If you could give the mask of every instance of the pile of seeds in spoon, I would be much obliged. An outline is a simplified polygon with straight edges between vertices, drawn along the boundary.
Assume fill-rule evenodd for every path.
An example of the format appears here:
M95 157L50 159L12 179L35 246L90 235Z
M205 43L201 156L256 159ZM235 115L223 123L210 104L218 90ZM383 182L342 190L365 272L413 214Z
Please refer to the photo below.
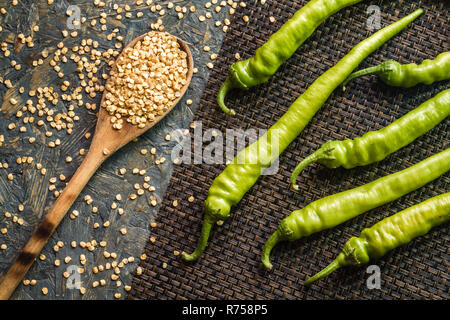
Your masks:
M114 129L121 129L125 120L129 123L136 125L140 128L144 128L148 122L152 122L159 115L163 114L181 94L181 90L187 81L187 54L182 50L176 38L168 33L156 32L151 31L147 34L142 41L138 41L133 47L126 48L118 59L105 86L106 93L104 107L111 116L111 122Z

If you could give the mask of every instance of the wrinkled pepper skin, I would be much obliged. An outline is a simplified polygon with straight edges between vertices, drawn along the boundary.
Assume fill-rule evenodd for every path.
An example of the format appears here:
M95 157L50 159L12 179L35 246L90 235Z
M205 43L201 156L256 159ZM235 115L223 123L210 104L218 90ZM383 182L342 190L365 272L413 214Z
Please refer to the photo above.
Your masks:
M363 0L311 0L299 10L276 32L269 39L269 40L256 50L255 54L252 58L234 63L230 68L228 77L220 89L217 99L219 105L226 114L234 115L234 111L227 108L224 101L227 93L230 89L237 88L246 90L252 87L263 83L267 81L287 59L291 57L297 49L314 31L322 22L335 13L344 8L362 1Z
M447 222L450 220L450 193L446 193L432 198L399 212L382 220L371 227L363 230L359 237L351 237L345 244L342 251L334 261L324 269L306 281L305 284L308 285L322 278L327 276L339 268L350 265L357 266L367 264L370 260L380 258L390 251L413 240L413 239L426 234L432 228Z
M231 207L239 202L245 194L256 182L264 169L268 168L286 148L300 133L332 93L365 58L422 14L423 10L419 9L409 15L378 31L357 45L333 67L328 70L313 82L309 88L293 103L285 114L259 139L240 152L235 158L213 182L209 190L205 205L204 221L198 245L192 254L182 253L183 260L190 261L198 259L206 248L207 242L212 225L219 220L226 220L230 214Z
M262 255L262 262L266 268L271 269L270 256L271 249L280 241L294 241L320 231L334 227L372 209L393 201L429 183L450 170L450 148L445 150L401 171L385 176L365 185L322 198L309 204L302 209L294 211L287 217L283 219L275 232L265 244Z
M401 64L393 60L387 60L376 66L357 71L351 74L344 82L342 85L345 91L345 85L354 78L370 74L376 74L382 81L388 85L407 88L412 87L420 83L429 85L435 82L450 79L450 52L443 52L437 56L434 60L427 59L418 65L414 63L406 64Z
M294 170L290 178L291 183L294 189L299 189L295 182L300 172L309 164L315 162L320 163L329 168L337 168L342 166L347 169L370 164L381 160L385 158L390 154L411 143L416 139L430 130L450 115L450 88L441 92L434 97L428 100L415 109L380 130L367 132L361 137L339 141L329 141L325 143L315 152L300 162Z

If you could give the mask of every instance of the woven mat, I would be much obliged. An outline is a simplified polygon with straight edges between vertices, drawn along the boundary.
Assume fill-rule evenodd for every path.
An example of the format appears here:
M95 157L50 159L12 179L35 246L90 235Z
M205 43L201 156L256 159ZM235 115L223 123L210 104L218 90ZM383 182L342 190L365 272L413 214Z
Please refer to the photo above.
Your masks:
M203 216L203 204L212 181L223 169L225 165L181 165L176 167L157 220L158 227L151 230L156 242L149 241L145 249L148 258L140 263L143 273L134 277L129 299L450 299L449 254L449 227L442 226L375 261L381 271L381 289L368 289L366 283L369 276L365 267L341 269L307 289L303 284L305 279L329 264L338 254L347 239L384 218L433 196L449 191L450 175L446 175L410 194L334 228L291 243L283 243L275 247L272 254L273 270L268 272L261 267L260 256L263 245L280 221L294 210L322 197L364 184L412 165L448 147L449 135L449 118L413 143L378 163L350 170L340 169L331 170L316 164L309 166L299 178L300 191L294 193L289 189L288 178L298 161L315 151L327 140L351 138L382 128L449 86L450 82L442 82L429 86L421 85L408 89L387 87L374 77L364 77L351 83L346 92L336 90L302 133L280 157L280 167L277 175L263 176L232 211L232 217L220 227L215 227L205 254L196 263L185 263L174 251L192 251L197 243ZM267 83L246 92L232 92L227 101L238 113L231 119L221 113L215 101L216 94L238 52L243 60L247 58L296 11L307 1L268 1L264 7L252 0L247 2L247 7L238 9L225 40L194 120L202 121L203 129L215 128L223 132L227 129L269 128L301 93L321 74L343 57L352 47L371 34L366 27L367 7L374 4L380 6L383 26L391 23L420 7L425 9L425 14L363 62L360 67L370 66L389 58L405 63L418 62L449 50L449 3L441 0L397 1L369 1L343 10L326 21L316 31ZM269 23L269 16L276 16L276 23ZM190 195L196 196L193 203L186 201ZM242 18L249 15L250 21L246 24ZM175 199L179 205L172 206Z

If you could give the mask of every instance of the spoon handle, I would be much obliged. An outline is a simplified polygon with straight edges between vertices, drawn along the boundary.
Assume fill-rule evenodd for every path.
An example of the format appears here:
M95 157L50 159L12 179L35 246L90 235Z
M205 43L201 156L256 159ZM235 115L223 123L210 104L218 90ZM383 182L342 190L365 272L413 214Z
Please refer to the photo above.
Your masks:
M4 300L8 299L27 272L42 249L73 203L89 180L98 168L110 154L105 155L100 148L91 148L86 157L50 210L36 229L27 243L20 252L17 258L4 277L0 284L0 300Z

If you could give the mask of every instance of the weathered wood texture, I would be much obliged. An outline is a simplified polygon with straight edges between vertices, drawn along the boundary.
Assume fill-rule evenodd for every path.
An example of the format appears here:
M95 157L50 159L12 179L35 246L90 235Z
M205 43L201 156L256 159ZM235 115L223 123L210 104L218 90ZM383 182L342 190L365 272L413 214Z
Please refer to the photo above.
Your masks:
M104 51L113 47L117 41L110 41L105 37L117 27L125 45L137 36L150 30L150 24L161 18L166 31L178 36L189 44L194 58L194 64L198 69L185 96L166 118L135 142L126 146L102 165L69 211L76 210L80 212L79 217L73 220L66 216L42 252L46 260L37 259L25 278L38 280L35 286L20 285L14 294L12 299L111 299L116 292L125 296L124 285L130 284L130 276L136 269L141 252L151 233L150 223L154 220L172 172L170 152L177 141L167 141L165 137L176 129L188 127L210 72L205 63L210 62L210 53L218 52L224 34L221 28L214 25L215 21L225 19L227 10L217 13L204 7L205 1L173 1L174 5L188 8L193 4L197 11L184 13L184 19L178 19L176 10L167 8L168 2L152 1L161 5L166 12L164 17L150 11L150 7L145 5L136 6L136 1L105 1L105 8L97 8L91 0L69 1L57 1L49 7L47 0L33 1L19 0L18 6L11 6L11 1L0 0L0 7L7 9L5 14L0 14L0 40L6 43L11 55L5 58L4 51L0 52L0 67L3 80L10 79L13 85L10 89L0 84L2 103L0 110L0 135L4 135L4 142L0 149L0 163L7 163L9 168L0 168L0 229L7 228L7 233L0 233L0 244L8 247L0 252L0 277L5 273L32 232L55 200L53 191L49 191L50 177L57 177L56 188L61 191L66 184L58 178L61 173L69 179L83 159L78 150L89 148L90 140L85 138L86 133L93 133L95 127L97 110L89 110L83 106L74 108L79 121L75 121L73 132L70 136L64 130L58 131L45 122L43 126L23 122L24 116L32 116L25 111L23 117L17 118L16 113L28 99L36 99L28 96L27 91L41 87L52 87L61 95L60 85L67 79L73 87L80 86L80 80L75 72L76 66L70 59L67 63L59 63L65 76L60 79L49 63L61 40L68 49L80 44L80 40L89 38L99 42L99 50ZM77 290L67 288L63 274L70 265L80 265L80 255L86 255L85 272L80 275L82 284L87 290L84 296ZM87 20L78 31L78 36L63 38L61 31L68 28L66 10L69 5L76 5ZM115 260L119 262L128 257L134 257L136 261L124 265L120 270L121 287L110 278L114 268L94 274L92 268ZM142 186L144 176L150 176L150 185L156 187L154 192L149 191L133 200L128 196L136 191L133 186L138 183ZM71 242L88 242L93 240L108 242L105 248L98 246L92 251L78 246L72 249ZM115 19L114 2L123 8L127 4L131 6L132 18ZM101 12L107 13L107 31L101 31L98 23L93 27L88 24L93 19L98 19ZM67 113L71 102L61 100L55 105L48 105L58 113ZM30 48L20 43L15 36L20 33L33 38L34 47ZM34 67L31 62L39 57L44 49L50 53L42 65ZM92 99L83 92L83 101L99 105L101 94ZM33 157L32 164L16 164L17 157ZM200 23L198 17L207 11L213 14L212 18ZM140 150L144 148L149 150L154 147L157 151L155 155L141 155ZM122 216L110 206L115 201L125 212ZM117 253L117 259L104 258L104 250ZM146 175L132 174L132 168L146 169ZM93 288L92 283L101 279L106 280L106 285ZM48 147L48 143L60 138L61 144L54 148ZM12 59L22 65L21 70L16 70L10 65ZM108 65L102 61L100 74L109 71ZM56 253L53 248L60 240L65 244ZM45 175L35 168L39 162L47 171ZM82 199L89 194L94 201L89 205ZM154 161L162 157L168 160L158 165ZM14 222L14 216L23 219L23 224ZM12 130L7 129L10 123L16 123L16 128ZM116 194L122 194L123 201L115 200ZM41 291L44 286L50 291L44 296ZM58 268L53 264L56 259L62 260ZM211 48L210 52L202 51L205 44ZM127 168L125 175L119 173L119 168ZM125 226L127 232L124 236L119 230ZM138 11L144 12L140 19L135 16ZM73 259L67 264L63 260L68 256ZM29 137L35 137L37 142L29 143ZM110 221L110 227L102 227L105 221ZM15 98L19 103L11 104L10 98ZM65 161L68 155L74 160L69 163ZM7 177L10 173L15 177L11 182ZM155 207L150 203L155 199L159 202ZM34 25L39 25L39 31L33 32ZM45 136L46 130L54 134L50 137ZM94 223L100 223L100 228L93 229ZM18 131L21 126L26 127L26 132ZM93 205L99 209L97 213L92 212ZM21 203L24 207L23 212L17 209ZM26 91L22 94L18 91L21 86ZM186 104L187 99L194 100L191 105ZM4 216L9 211L13 217Z

